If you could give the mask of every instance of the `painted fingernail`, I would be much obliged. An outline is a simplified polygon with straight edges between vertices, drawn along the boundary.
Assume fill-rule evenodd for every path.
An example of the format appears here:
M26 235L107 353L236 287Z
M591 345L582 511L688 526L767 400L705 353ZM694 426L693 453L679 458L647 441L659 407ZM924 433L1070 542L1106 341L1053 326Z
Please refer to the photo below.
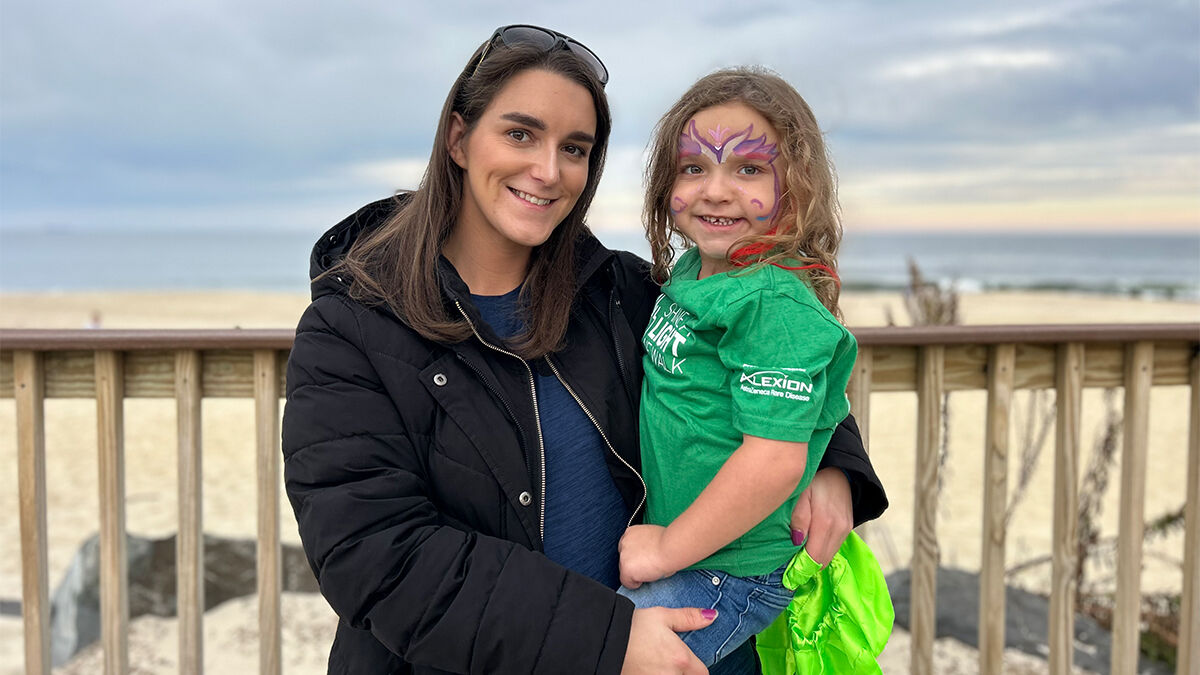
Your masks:
M717 610L713 609L705 609L701 610L701 614L704 619L709 620L715 619L717 615Z
M806 539L806 534L803 530L791 529L790 533L792 543L796 546L802 546Z

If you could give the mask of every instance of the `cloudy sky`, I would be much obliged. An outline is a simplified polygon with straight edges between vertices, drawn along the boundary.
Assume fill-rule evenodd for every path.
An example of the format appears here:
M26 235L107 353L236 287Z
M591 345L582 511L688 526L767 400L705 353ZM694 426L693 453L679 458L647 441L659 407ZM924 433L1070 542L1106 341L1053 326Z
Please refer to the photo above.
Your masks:
M519 4L456 0L429 3L355 0L320 3L245 0L5 2L0 7L0 229L44 226L185 228L207 226L320 230L366 201L415 185L428 155L437 114L450 84L474 48L502 23L537 23L571 34L594 49L612 72L608 91L616 120L609 164L591 221L598 230L637 229L643 150L656 118L695 78L723 64L762 63L782 73L808 99L826 131L839 173L846 228L893 229L1196 231L1200 226L1200 2L1186 1L952 3L948 2L694 2L683 12L639 0L575 3L529 0Z

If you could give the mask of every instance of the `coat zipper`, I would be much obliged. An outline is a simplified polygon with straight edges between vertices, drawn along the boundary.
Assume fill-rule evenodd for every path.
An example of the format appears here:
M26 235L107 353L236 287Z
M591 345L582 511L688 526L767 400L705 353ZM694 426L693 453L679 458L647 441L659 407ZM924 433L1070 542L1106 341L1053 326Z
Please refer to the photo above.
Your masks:
M540 415L536 392L535 380L531 369L527 361L518 355L491 344L483 339L462 307L459 301L455 299L455 305L477 339L485 346L495 351L515 358L523 364L529 376L529 383L536 425L540 459L541 475L539 514L539 533L540 541L544 542L545 519L546 483L546 464L544 442L540 422ZM514 422L517 418L513 414Z
M595 417L563 377L548 355L544 358L555 376L585 413L603 439L610 452L640 480L643 490L641 500L630 516L627 527L631 527L638 513L645 504L648 489L645 482L640 473L631 466L614 448Z
M613 312L621 311L621 303L620 299L616 297L616 291L614 288L610 296L609 315L610 329L617 354L617 358L619 370L627 389L631 386L631 375L627 372L623 352L616 328L616 318Z

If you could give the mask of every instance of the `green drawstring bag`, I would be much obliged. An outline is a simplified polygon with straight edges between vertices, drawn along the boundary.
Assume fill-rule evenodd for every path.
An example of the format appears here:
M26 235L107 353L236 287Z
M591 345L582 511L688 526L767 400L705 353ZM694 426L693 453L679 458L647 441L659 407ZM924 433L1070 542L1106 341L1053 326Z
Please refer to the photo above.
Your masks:
M868 546L857 534L851 532L828 566L823 569L803 550L796 554L785 569L783 584L795 594L782 616L755 638L763 675L806 675L860 673L882 673L877 659L887 643L893 627L894 610L881 568Z

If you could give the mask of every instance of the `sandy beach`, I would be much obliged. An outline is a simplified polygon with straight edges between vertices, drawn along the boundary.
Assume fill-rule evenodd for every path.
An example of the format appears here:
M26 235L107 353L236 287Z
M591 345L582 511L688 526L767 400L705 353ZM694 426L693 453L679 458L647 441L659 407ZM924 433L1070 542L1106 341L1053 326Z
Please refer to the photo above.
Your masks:
M115 292L90 292L56 293L0 293L0 328L86 328L93 310L99 313L104 328L293 328L310 300L306 294L239 291ZM1068 293L988 292L960 294L960 321L965 324L1138 323L1200 321L1200 301L1140 300L1131 297ZM839 301L848 327L888 325L889 311L896 325L909 325L902 296L894 292L846 292Z
M304 295L242 292L151 293L0 294L0 326L12 328L81 328L98 311L104 328L292 328L308 301ZM46 406L50 589L56 586L81 542L98 529L95 402L90 400L50 400ZM204 523L206 532L231 537L255 537L253 402L221 399L204 401ZM176 530L175 412L173 400L142 400L125 403L127 527L134 534L164 536ZM937 525L942 565L978 569L980 556L984 392L954 392L950 404L950 447ZM1200 322L1200 303L1069 294L983 293L960 296L962 322L972 324ZM866 533L886 570L905 567L911 555L916 399L910 392L873 395L870 446L873 460L888 490L892 508ZM1183 504L1188 416L1186 387L1157 387L1153 394L1145 514L1149 520ZM12 399L0 400L0 543L0 600L19 600L21 593L20 554L18 543L15 412ZM288 594L284 599L284 668L290 674L322 672L335 618L320 597ZM212 672L250 672L257 664L255 602L244 597L211 610L205 617L207 665ZM1008 545L1009 566L1049 554L1051 538L1052 433L1023 500L1011 518ZM174 620L148 617L133 622L130 648L139 672L173 672L177 649ZM1143 587L1145 591L1176 590L1181 582L1182 538L1179 533L1146 542ZM842 304L849 327L886 325L889 312L901 324L908 322L901 297L893 292L844 295ZM23 673L20 616L1 616L0 621L0 675ZM1104 412L1102 391L1089 389L1084 396L1081 470L1087 466ZM937 645L939 672L974 672L972 651L945 639ZM1117 466L1102 503L1101 537L1115 536L1118 504ZM907 671L907 635L897 629L884 672ZM1049 564L1010 577L1010 583L1045 591ZM94 645L60 673L94 672L100 658ZM290 508L282 496L284 542L298 543ZM1014 653L1011 672L1039 672L1039 661ZM1090 572L1089 580L1104 584L1116 570L1102 563ZM1014 435L1023 427L1026 393L1015 404ZM1010 490L1017 482L1018 460L1011 460Z

